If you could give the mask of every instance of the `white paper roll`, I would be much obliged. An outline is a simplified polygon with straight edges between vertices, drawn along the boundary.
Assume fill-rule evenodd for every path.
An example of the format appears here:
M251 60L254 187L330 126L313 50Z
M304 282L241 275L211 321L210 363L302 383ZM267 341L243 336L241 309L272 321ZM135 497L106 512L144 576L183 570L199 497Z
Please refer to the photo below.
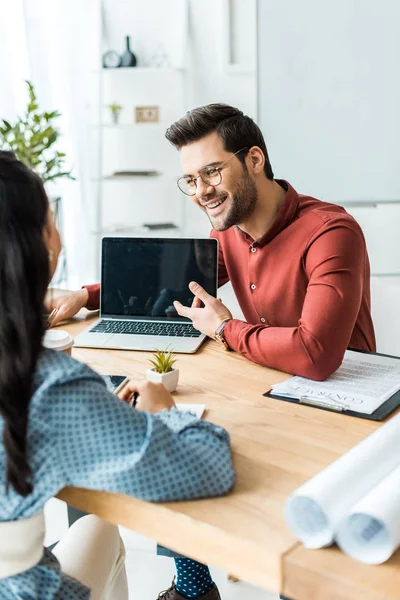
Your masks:
M400 414L398 414L360 443L299 488L288 498L285 508L286 520L292 531L307 548L320 548L331 544L334 540L334 534L338 524L359 500L390 473L400 465Z
M336 541L345 553L356 559L369 564L380 564L386 561L400 545L400 467L394 470L355 505L348 516L339 523Z

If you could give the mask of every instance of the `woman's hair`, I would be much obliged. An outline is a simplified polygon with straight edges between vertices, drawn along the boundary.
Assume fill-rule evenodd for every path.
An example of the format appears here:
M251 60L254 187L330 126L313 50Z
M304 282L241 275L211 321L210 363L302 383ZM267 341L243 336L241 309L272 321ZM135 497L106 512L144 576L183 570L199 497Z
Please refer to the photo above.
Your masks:
M256 123L237 108L224 104L211 104L191 110L168 128L165 135L169 142L179 149L191 143L196 142L212 132L216 132L222 141L224 150L235 153L242 149L249 149L254 146L259 147L263 152L265 159L264 171L267 178L272 180L274 176L270 162L266 145L262 132ZM239 152L238 158L244 165L246 153Z
M6 454L6 486L11 485L21 496L27 496L32 490L32 474L27 455L27 430L29 405L32 392L33 375L41 348L45 328L44 317L44 299L49 280L49 256L43 237L43 231L47 223L48 201L41 179L15 157L14 153L0 151L0 416L4 419L3 438Z

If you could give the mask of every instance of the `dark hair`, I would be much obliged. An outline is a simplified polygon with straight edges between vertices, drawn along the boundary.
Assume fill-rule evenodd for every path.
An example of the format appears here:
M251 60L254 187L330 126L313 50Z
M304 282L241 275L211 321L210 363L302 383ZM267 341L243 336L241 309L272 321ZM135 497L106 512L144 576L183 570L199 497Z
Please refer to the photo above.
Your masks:
M265 157L264 171L268 179L272 180L274 176L269 159L266 144L262 132L255 122L238 109L225 104L211 104L191 110L167 129L165 136L169 142L179 149L186 145L194 142L215 131L221 139L225 150L234 153L243 148L249 149L253 146L258 146L262 151ZM239 152L238 158L244 165L246 153Z
M21 496L27 496L32 490L32 473L27 456L27 434L29 405L32 392L33 376L40 351L45 328L44 319L44 299L49 279L49 257L43 237L43 230L47 222L48 201L41 180L10 152L0 151L0 414L4 421L3 438L6 454L6 486L11 485Z

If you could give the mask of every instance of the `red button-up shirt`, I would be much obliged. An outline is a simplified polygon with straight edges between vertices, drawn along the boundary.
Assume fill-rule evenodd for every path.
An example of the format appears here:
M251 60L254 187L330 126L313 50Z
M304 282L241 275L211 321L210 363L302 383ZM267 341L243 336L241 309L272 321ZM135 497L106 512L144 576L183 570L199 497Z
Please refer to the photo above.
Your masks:
M219 240L219 285L230 280L247 323L233 318L224 328L224 337L231 348L257 363L313 379L324 380L341 365L346 348L375 351L375 337L370 311L370 267L364 238L358 223L341 207L298 194L289 184L283 182L287 187L287 193L271 228L257 241L235 227L222 232L212 231L211 236Z
M260 364L313 379L323 380L340 367L346 348L375 351L375 337L370 311L370 267L364 238L358 223L341 207L298 194L288 183L282 182L287 188L287 193L273 224L263 237L256 241L236 227L220 232L212 231L211 236L219 240L219 286L230 280L246 320L231 319L224 328L224 336L231 349ZM99 308L99 285L88 286L89 296L88 308Z

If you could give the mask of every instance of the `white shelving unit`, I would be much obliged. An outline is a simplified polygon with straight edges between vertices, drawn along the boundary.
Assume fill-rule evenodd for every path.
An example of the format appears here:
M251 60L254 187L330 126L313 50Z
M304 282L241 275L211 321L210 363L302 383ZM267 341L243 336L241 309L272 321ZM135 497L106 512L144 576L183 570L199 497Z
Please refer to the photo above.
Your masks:
M96 228L95 233L101 238L103 232L113 231L118 235L118 223L124 223L124 235L127 222L131 225L133 236L137 230L143 234L143 223L172 222L178 226L175 230L159 229L159 235L168 235L173 232L180 236L184 230L184 200L177 189L174 174L178 175L176 154L164 137L166 128L184 113L185 97L184 73L182 69L133 68L102 69L94 75L99 78L98 96L99 100L98 123L91 123L92 147L97 148L97 166L93 184L97 186ZM159 106L159 123L135 123L135 110L137 106ZM111 123L111 112L106 107L114 101L123 107L120 116L120 122L116 124ZM154 171L160 174L153 176L113 176L114 171ZM158 235L154 229L149 235Z
M102 237L109 235L122 236L131 235L170 237L181 237L185 230L185 199L176 186L176 180L180 174L178 154L165 138L165 131L170 124L184 114L186 107L186 70L179 67L136 66L138 67L95 68L90 71L89 94L90 115L88 129L92 178L90 183L95 201L91 216L92 232L94 237L97 256ZM136 122L136 107L158 106L159 122ZM158 176L112 176L117 171L156 171ZM111 112L106 106L115 102L122 106L118 124L113 124ZM143 226L147 224L172 223L177 226L173 229L148 229ZM105 43L105 24L101 18L100 37L101 54L108 50Z

